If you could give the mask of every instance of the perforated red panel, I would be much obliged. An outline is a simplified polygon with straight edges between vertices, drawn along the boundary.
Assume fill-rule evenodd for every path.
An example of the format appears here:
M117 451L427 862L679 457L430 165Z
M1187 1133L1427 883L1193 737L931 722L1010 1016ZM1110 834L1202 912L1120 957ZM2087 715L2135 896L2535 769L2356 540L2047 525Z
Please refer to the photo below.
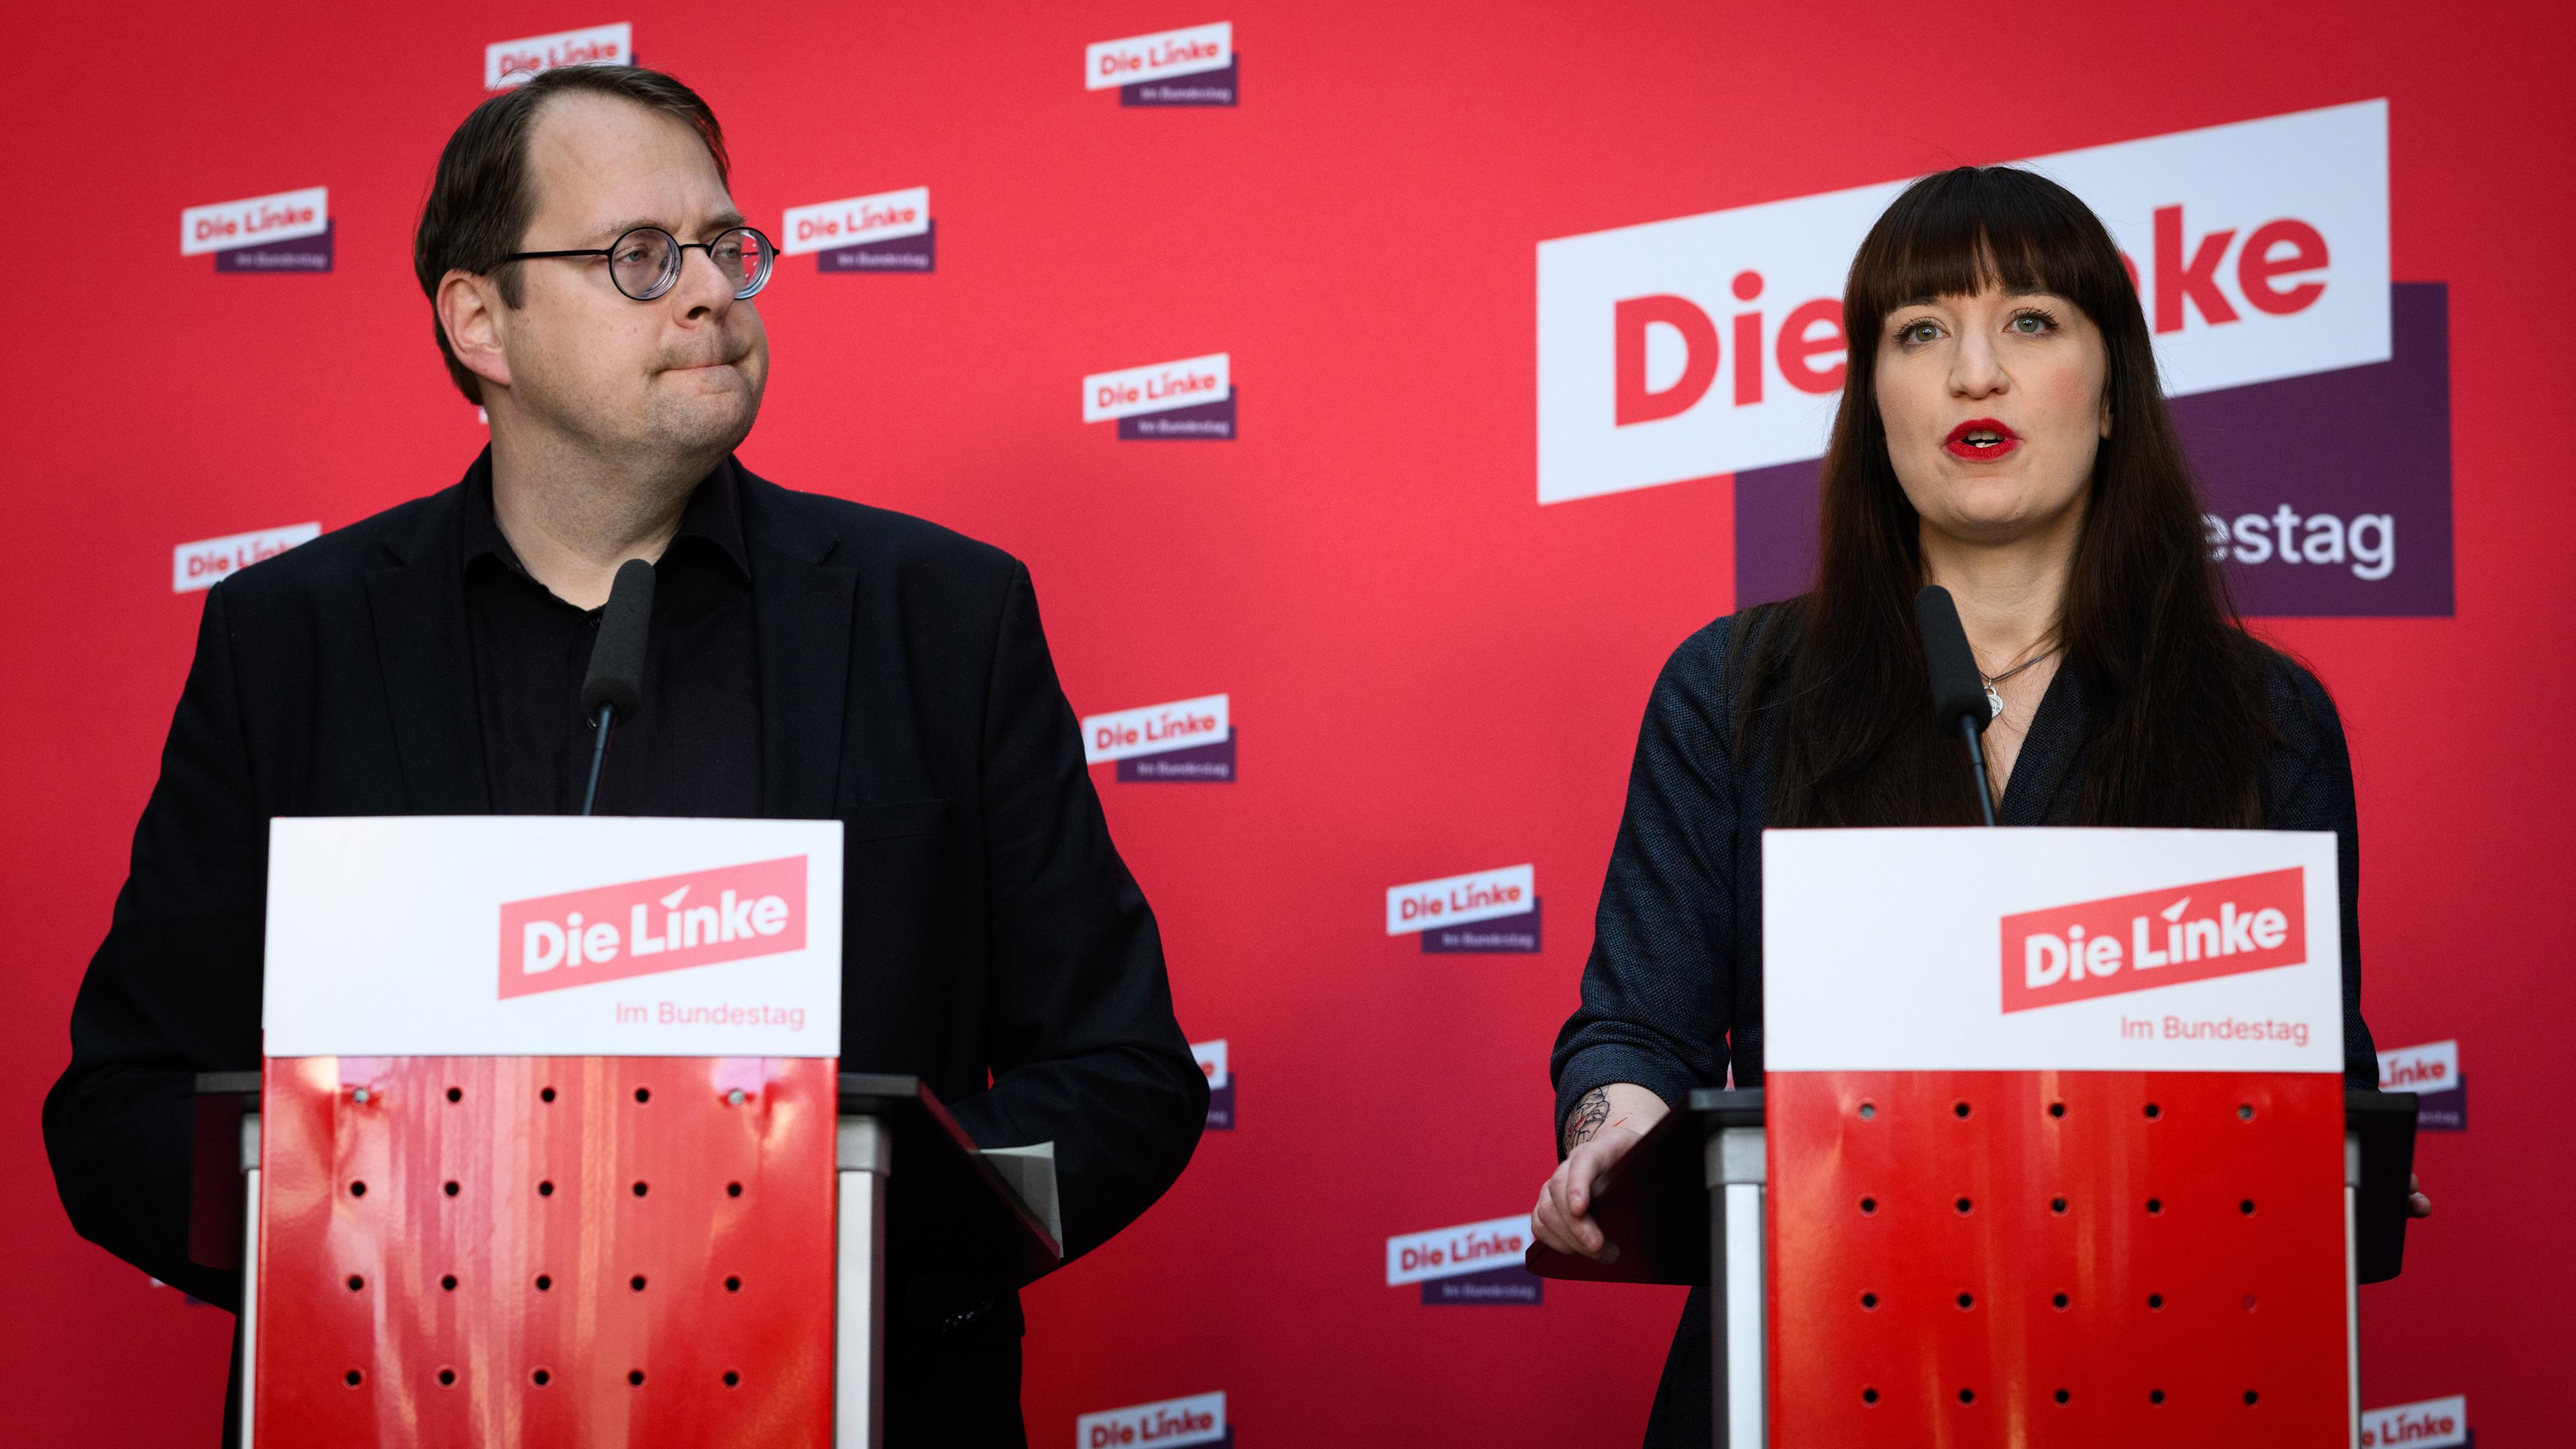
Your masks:
M256 1428L261 1449L314 1446L826 1445L832 1404L836 1064L830 1060L477 1058L271 1059L265 1072Z
M2035 1073L1772 1073L1765 1078L1768 1155L1771 1439L1774 1445L2342 1445L2347 1435L2341 1080L2325 1074Z

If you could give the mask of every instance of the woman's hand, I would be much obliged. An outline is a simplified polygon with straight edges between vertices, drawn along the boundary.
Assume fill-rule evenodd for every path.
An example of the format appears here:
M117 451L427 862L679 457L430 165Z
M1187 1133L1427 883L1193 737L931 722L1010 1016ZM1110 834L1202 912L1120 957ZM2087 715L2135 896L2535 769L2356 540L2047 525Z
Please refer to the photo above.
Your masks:
M2419 1177L2410 1171L2408 1210L2408 1217L2417 1219L2428 1218L2433 1213L2430 1198L2421 1191Z
M1670 1108L1652 1090L1629 1083L1616 1083L1585 1093L1569 1114L1563 1132L1568 1154L1543 1185L1532 1215L1537 1240L1559 1251L1610 1261L1615 1257L1590 1214L1594 1188L1602 1174L1629 1151Z

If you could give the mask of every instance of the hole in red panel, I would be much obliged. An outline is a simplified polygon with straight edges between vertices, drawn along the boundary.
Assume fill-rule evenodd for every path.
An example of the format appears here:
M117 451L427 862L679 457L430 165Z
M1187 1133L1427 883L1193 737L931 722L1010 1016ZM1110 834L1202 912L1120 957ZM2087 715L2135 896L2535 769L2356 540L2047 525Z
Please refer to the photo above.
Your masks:
M1861 1306L1866 1310L1874 1310L1878 1305L1878 1296L1873 1292L1864 1292L1861 1296Z
M641 1386L645 1380L645 1373L639 1369L630 1371L628 1378L630 1385Z
M649 1088L638 1087L634 1094L635 1101L640 1104L649 1102L651 1095Z
M2259 1309L2259 1301L2256 1295L2247 1294L2242 1297L2241 1304L2243 1311L2254 1312Z
M1971 1108L1969 1103L1963 1100L1954 1104L1954 1115L1963 1119L1971 1115Z
M634 1196L643 1197L648 1193L648 1184L640 1180L634 1183L632 1189Z
M2053 1213L2062 1215L2068 1211L2068 1200L2062 1196L2051 1198L2050 1206Z
M350 1184L349 1191L353 1197L363 1197L366 1192L366 1184L362 1181L354 1181Z
M1874 1119L1875 1113L1875 1104L1864 1100L1858 1108L1858 1116L1864 1120Z
M1958 1391L1958 1401L1963 1405L1973 1404L1975 1397L1974 1389L1963 1388Z
M548 1370L543 1368L538 1368L531 1374L532 1382L537 1386L542 1387L547 1385L550 1381L551 1376Z
M551 1196L554 1191L554 1184L549 1180L543 1180L538 1185L538 1192L540 1196Z
M636 1292L643 1292L647 1285L647 1280L644 1275L636 1274L630 1280L630 1288Z
M742 1184L738 1182L732 1182L727 1184L727 1192L729 1197L740 1197L743 1191Z
M458 1284L457 1276L448 1273L441 1278L441 1288L446 1291L454 1291Z
M551 1289L552 1283L551 1275L539 1274L533 1282L538 1291L547 1291Z
M2237 1114L2240 1120L2251 1120L2254 1115L2254 1108L2249 1104L2240 1104L2237 1110Z
M2259 1392L2248 1389L2243 1396L2243 1402L2249 1406L2255 1405L2259 1399Z
M2067 1404L2071 1398L2070 1392L2064 1388L2060 1388L2054 1391L2053 1398L2054 1402L2060 1405Z
M2151 1293L2147 1300L2147 1306L2152 1310L2161 1310L2164 1305L2163 1296L2159 1293Z
M1972 1309L1974 1304L1974 1294L1963 1292L1957 1296L1957 1305L1963 1311Z
M2146 1211L2151 1215L2160 1215L2164 1207L2159 1198L2149 1198L2145 1205Z
M438 1374L438 1381L443 1386L452 1386L456 1378L455 1372L452 1368L442 1367Z
M2048 1111L2051 1118L2063 1118L2067 1112L2064 1102L2051 1102Z
M726 1387L736 1387L740 1381L740 1376L737 1371L727 1369L722 1376L722 1381Z
M1955 1207L1960 1214L1964 1215L1972 1212L1972 1202L1970 1198L1963 1196L1956 1200Z
M2056 1309L2063 1310L2069 1307L2070 1301L2069 1295L2064 1292L2057 1292L2052 1299L2052 1304Z
M344 1383L351 1387L356 1387L362 1382L363 1376L360 1370L354 1369L349 1369L344 1376Z
M363 1276L352 1274L346 1279L346 1285L350 1292L360 1292L364 1285Z
M2245 1215L2252 1215L2256 1209L2255 1201L2250 1198L2240 1201L2240 1212Z
M1859 1211L1865 1215L1871 1215L1875 1213L1877 1205L1874 1197L1864 1195L1859 1202Z
M540 1096L541 1101L550 1103L556 1099L556 1091L550 1085L541 1089Z
M2144 1112L2146 1117L2151 1120L2159 1119L2161 1115L2161 1109L2159 1104L2151 1102L2145 1105Z
M1864 1404L1875 1405L1879 1399L1879 1392L1873 1387L1865 1387L1861 1395Z
M451 1197L458 1195L461 1186L457 1181L450 1180L445 1183L443 1187L444 1194Z
M461 1101L462 1093L460 1088L450 1086L446 1092L446 1098L451 1104Z
M737 1276L728 1276L724 1281L724 1286L729 1293L739 1291L741 1284L741 1279Z
M2150 1404L2161 1405L2165 1400L2165 1392L2160 1389L2152 1389L2149 1395Z

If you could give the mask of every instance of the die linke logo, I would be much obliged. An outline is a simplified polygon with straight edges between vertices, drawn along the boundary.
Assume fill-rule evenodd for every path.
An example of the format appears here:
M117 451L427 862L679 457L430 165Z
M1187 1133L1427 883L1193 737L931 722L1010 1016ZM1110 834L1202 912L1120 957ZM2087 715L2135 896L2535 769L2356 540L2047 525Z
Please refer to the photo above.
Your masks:
M1085 54L1085 85L1091 90L1118 88L1122 106L1234 106L1238 103L1239 69L1229 21L1090 44Z
M1236 400L1230 377L1230 355L1223 353L1088 376L1083 379L1083 421L1087 424L1115 418L1120 440L1230 440L1236 437Z
M1388 1238L1387 1242L1387 1285L1421 1284L1422 1303L1441 1306L1536 1305L1542 1302L1542 1281L1526 1269L1523 1256L1533 1241L1530 1217L1525 1214Z
M2369 101L2040 157L2023 163L2066 184L2097 211L2122 249L2143 304L2176 419L2210 511L2209 536L2239 606L2256 615L2447 615L2453 610L2446 295L2440 283L2391 282L2386 102ZM1814 559L1817 466L1842 387L1846 346L1839 300L1856 244L1904 184L1894 182L1541 242L1538 248L1538 497L1541 504L1733 474L1738 605L1787 597L1810 586Z
M236 570L276 555L319 536L322 527L315 521L179 544L173 549L173 593L206 590Z
M927 187L915 187L786 209L782 222L780 249L784 255L814 254L822 273L905 272L927 273L935 270L935 232Z
M2475 1442L2466 1417L2465 1396L2450 1397L2363 1411L2359 1443L2369 1449L2402 1446L2406 1449L2437 1449L2441 1446L2466 1446Z
M2417 1124L2420 1130L2462 1131L2466 1128L2465 1081L2460 1069L2459 1042L2455 1039L2378 1052L2379 1088L2383 1091L2405 1091L2419 1094Z
M1422 952L1429 954L1537 953L1541 948L1540 902L1535 892L1533 864L1520 865L1413 883L1387 889L1387 935L1420 934Z
M333 269L333 230L328 209L328 187L316 187L183 209L180 253L182 257L213 253L216 272L295 273L327 273Z
M1219 694L1084 717L1080 723L1087 765L1115 761L1118 781L1228 783L1236 779L1236 739L1230 718L1230 695Z
M1210 1042L1190 1044L1193 1056L1206 1078L1210 1094L1206 1127L1212 1130L1231 1130L1235 1128L1235 1084L1230 1068L1228 1039L1221 1039Z
M2295 867L2005 916L2002 921L2003 1012L2008 1013L2073 1001L2306 963L2304 870Z
M485 52L484 83L486 90L498 90L525 83L546 70L577 65L634 65L632 24L623 22L489 44Z
M803 949L806 937L807 856L795 856L593 888L501 905L499 994L502 999Z
M1226 1416L1224 1392L1220 1391L1079 1415L1076 1426L1076 1449L1117 1449L1121 1446L1155 1446L1160 1449L1202 1444L1231 1445L1233 1441Z

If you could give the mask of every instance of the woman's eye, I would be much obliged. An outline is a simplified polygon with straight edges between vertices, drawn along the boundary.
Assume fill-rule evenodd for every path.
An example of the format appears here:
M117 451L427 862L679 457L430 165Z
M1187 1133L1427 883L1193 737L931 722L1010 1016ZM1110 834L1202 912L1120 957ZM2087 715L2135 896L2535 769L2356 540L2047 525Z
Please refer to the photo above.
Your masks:
M1898 342L1905 344L1919 344L1937 339L1939 332L1937 325L1929 320L1919 320L1904 325L1898 332Z
M2041 313L2025 312L2014 317L2011 323L2013 330L2024 335L2038 335L2053 329L2053 320Z

